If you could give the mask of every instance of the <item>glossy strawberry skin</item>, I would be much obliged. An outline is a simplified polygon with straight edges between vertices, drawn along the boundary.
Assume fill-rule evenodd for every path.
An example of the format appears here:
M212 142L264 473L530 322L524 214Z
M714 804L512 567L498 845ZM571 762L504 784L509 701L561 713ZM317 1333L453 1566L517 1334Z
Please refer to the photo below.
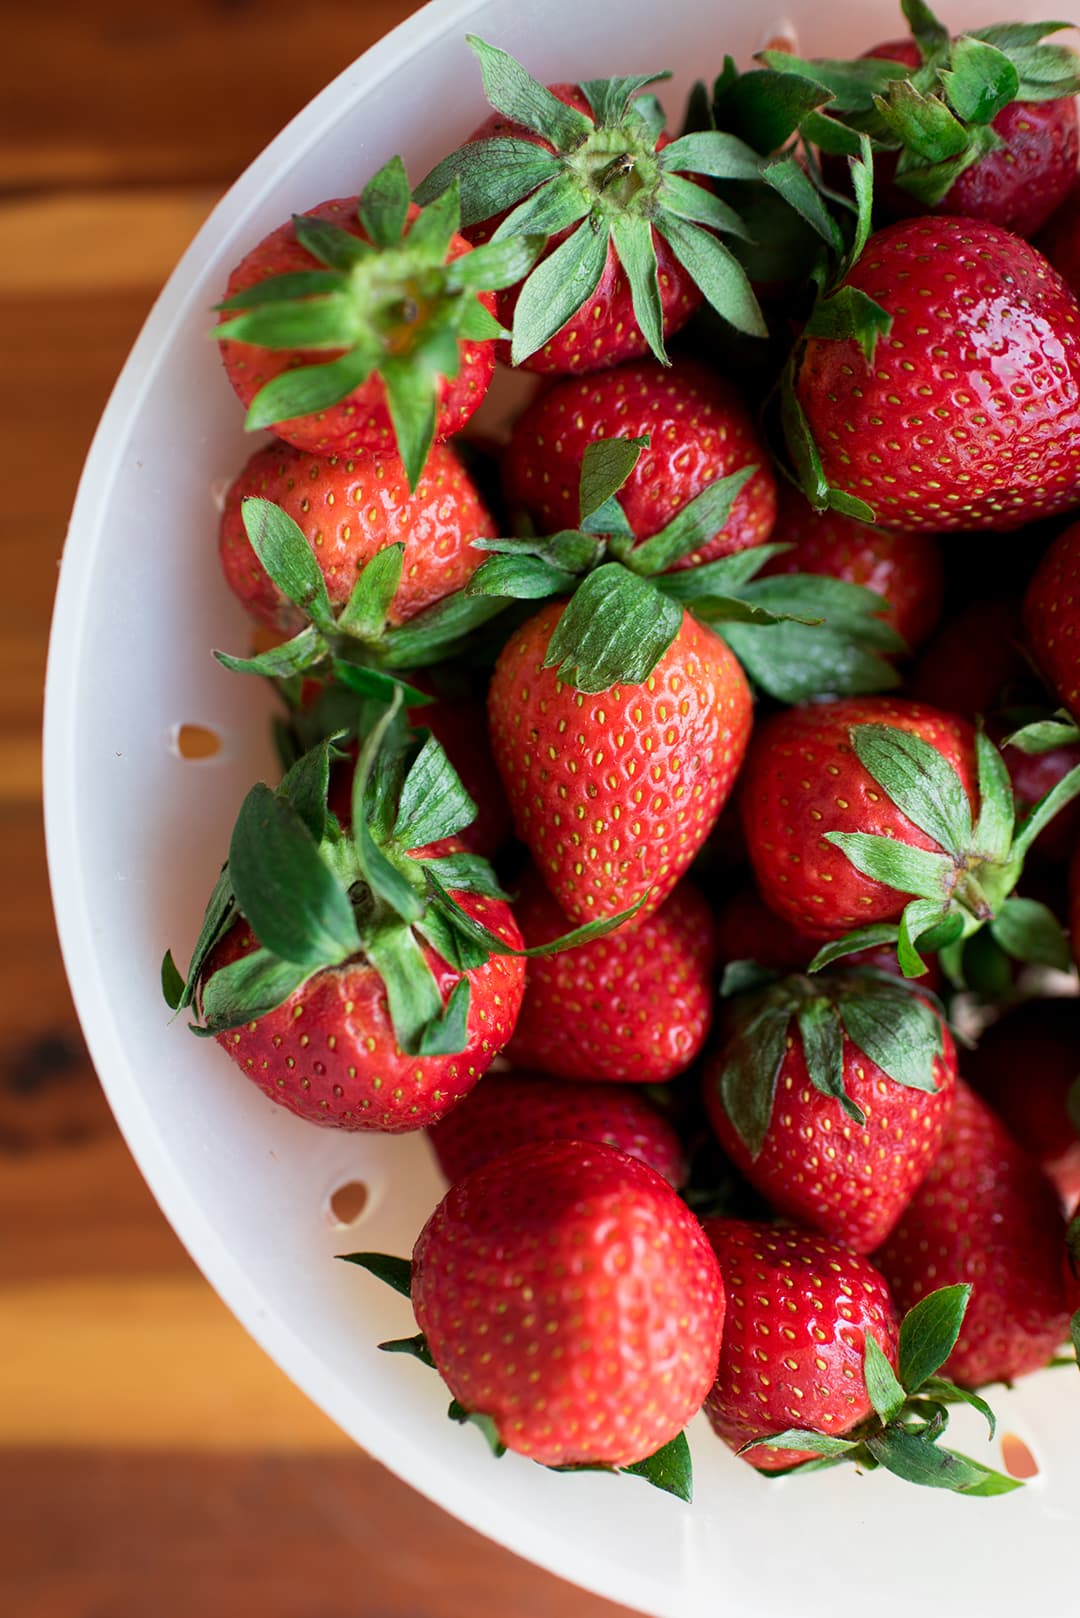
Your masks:
M1008 1381L1045 1365L1066 1336L1067 1318L1061 1272L1064 1219L1054 1188L987 1106L961 1082L941 1151L891 1236L874 1257L903 1311L913 1306L924 1294L944 1285L971 1282L973 1290L961 1333L941 1374L971 1388L999 1380Z
M779 1072L769 1128L760 1154L754 1159L729 1119L720 1096L719 1081L727 1055L723 1041L704 1065L703 1094L710 1122L723 1148L740 1172L779 1212L816 1229L855 1252L868 1254L881 1244L897 1222L939 1150L956 1090L956 1055L949 1031L942 1023L943 1054L932 1065L937 1094L908 1088L895 1082L845 1035L843 1042L843 1081L846 1092L867 1116L863 1127L852 1121L834 1098L822 1094L810 1081L801 1039L792 1023L788 1046Z
M925 212L985 220L1027 239L1037 234L1064 201L1075 176L1080 149L1075 102L1071 96L1042 102L1012 102L996 115L991 125L1001 144L976 160L955 179L944 198L930 208L895 183L896 155L881 151L875 161L875 204L887 218L904 219ZM922 57L913 38L879 44L864 55L904 63L916 69Z
M849 739L851 727L868 723L894 725L931 742L958 773L974 809L977 798L973 727L966 721L928 706L892 697L858 697L788 709L759 726L740 781L740 805L747 846L762 896L777 914L812 938L834 938L861 924L898 921L909 896L860 873L840 850L824 838L827 831L889 835L914 848L940 852L939 846L895 806L858 760Z
M467 1047L455 1055L410 1056L402 1052L393 1033L384 983L363 959L320 971L275 1010L250 1023L217 1036L222 1049L269 1098L311 1122L347 1129L399 1133L429 1126L466 1095L509 1039L524 987L524 961L510 956L491 956L485 965L467 971L471 986ZM461 893L453 895L464 910L514 947L520 947L521 937L506 902ZM237 922L214 949L206 969L206 977L257 947L245 924ZM445 1003L462 975L422 945Z
M406 547L401 582L387 618L391 624L403 622L465 585L485 557L471 545L474 539L495 537L497 527L455 450L449 445L433 445L415 494L410 494L404 469L396 453L358 450L346 455L317 455L274 442L254 453L227 493L220 527L219 554L227 583L252 616L269 627L295 633L305 621L300 611L277 590L253 551L242 520L242 501L254 495L277 503L301 527L324 576L331 605L344 607L363 567L385 546L402 541Z
M760 576L797 573L829 576L866 588L881 596L887 605L881 616L902 637L910 651L918 648L934 628L942 608L943 580L940 550L935 538L920 534L898 534L875 528L831 510L816 513L799 490L785 483L779 490L777 514L770 539L793 547L767 563Z
M557 602L545 606L512 635L500 655L489 687L488 710L493 751L520 837L529 846L541 874L567 916L577 923L614 915L650 895L635 920L658 908L685 872L728 797L744 755L752 721L752 699L742 668L722 640L684 613L682 627L646 682L589 696L563 684L543 663L552 633L565 605Z
M650 436L650 443L617 496L636 539L646 540L668 524L680 509L712 482L753 463L758 469L740 492L725 527L697 551L677 562L676 568L693 566L767 541L773 528L776 509L776 486L767 451L747 409L730 383L694 360L679 359L667 368L648 358L599 375L568 378L543 390L516 420L503 461L504 488L511 508L527 512L539 533L577 527L579 520L579 480L586 447L600 438Z
M1024 601L1023 618L1026 641L1037 664L1061 704L1067 708L1074 718L1080 720L1080 523L1074 523L1058 536L1047 551L1030 583Z
M318 454L347 453L360 448L392 452L396 442L382 378L376 373L338 403L319 412L275 423L274 433L286 442ZM460 343L460 367L454 380L441 379L435 437L442 440L459 431L483 399L493 376L495 358L493 342ZM336 351L275 350L226 339L220 345L226 376L245 407L265 384L289 368L332 360ZM246 290L273 276L323 268L298 241L291 220L271 232L234 268L227 283L226 298ZM333 224L365 240L357 215L357 197L330 199L304 212L306 217ZM447 261L469 251L472 244L459 234L452 239ZM478 295L488 311L494 313L495 294L484 292ZM408 216L411 222L420 211L413 205Z
M525 996L507 1055L515 1063L566 1079L661 1083L684 1071L700 1051L711 1023L716 954L710 909L696 889L684 879L658 909L636 927L621 928L589 944L555 955L528 961ZM521 884L514 914L528 946L550 942L566 930L566 918L534 869L529 871Z
M879 525L911 532L975 529L1007 530L1080 505L1080 306L1059 275L1035 249L997 226L967 219L926 216L877 231L843 284L867 294L892 317L892 331L878 341L872 365L853 339L809 339L795 385L830 484L870 503Z
M1080 1138L1068 1112L1068 1095L1080 1074L1080 1000L1069 996L1025 1001L1009 1009L986 1029L965 1062L965 1077L1055 1185L1064 1207L1069 1208L1080 1198Z
M699 1223L660 1174L608 1146L553 1140L516 1149L478 1169L453 1186L427 1222L414 1249L411 1296L418 1324L449 1389L467 1410L488 1414L506 1446L545 1464L633 1464L675 1437L700 1408L716 1374L724 1315L724 1293L719 1267Z
M637 323L629 283L612 244L596 289L583 307L545 344L521 362L520 369L551 376L596 371L648 353L649 346ZM677 334L704 300L701 291L673 253L665 238L654 229L651 236L656 255L662 327L665 339ZM469 141L510 136L552 151L551 144L533 130L495 113L475 130ZM556 98L592 119L592 108L576 84L558 83L547 86ZM505 329L512 329L521 283L497 293L497 316ZM465 234L475 246L488 240L506 215L498 215L467 228ZM571 233L574 226L553 234L541 258L549 256ZM501 363L510 364L510 345L502 340L495 347ZM660 134L657 150L668 144L671 137Z
M812 1230L727 1219L708 1219L704 1227L718 1258L729 1302L718 1375L704 1407L715 1432L734 1450L751 1440L796 1428L843 1436L873 1414L862 1369L867 1332L896 1366L898 1319L886 1283L872 1264ZM761 1471L777 1471L813 1458L810 1452L753 1448L744 1457Z
M444 1176L452 1183L500 1155L531 1142L564 1139L608 1145L648 1165L676 1188L686 1179L687 1164L679 1136L654 1104L633 1086L566 1081L519 1071L506 1073L490 1071L470 1094L430 1130L429 1137Z

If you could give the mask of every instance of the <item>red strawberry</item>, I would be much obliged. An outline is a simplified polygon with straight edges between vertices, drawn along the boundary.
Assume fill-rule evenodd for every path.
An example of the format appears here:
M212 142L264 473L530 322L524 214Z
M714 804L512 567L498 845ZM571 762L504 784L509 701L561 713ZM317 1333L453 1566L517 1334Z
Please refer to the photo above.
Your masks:
M1080 522L1065 529L1049 547L1031 581L1024 600L1023 615L1026 640L1037 665L1060 701L1080 723Z
M507 1055L516 1063L567 1079L663 1083L685 1070L698 1054L708 1031L712 1014L715 953L712 918L708 906L690 882L682 880L659 908L636 926L624 927L579 948L529 962L525 996ZM515 906L515 916L528 946L549 943L566 930L563 913L534 870L528 871Z
M997 709L1003 693L1021 677L1026 666L1019 648L1019 613L1017 601L1001 598L974 598L960 603L927 644L908 681L908 693L919 702L929 703L972 721Z
M901 1307L909 1307L933 1287L966 1281L973 1284L972 1300L955 1349L944 1366L946 1376L973 1388L992 1381L1009 1381L1046 1363L1066 1336L1067 1316L1060 1267L1064 1220L1055 1191L1034 1162L967 1086L961 1083L941 1151L893 1233L875 1257Z
M888 227L874 235L840 286L873 299L889 323L869 361L854 337L806 339L794 384L829 485L869 504L880 524L906 531L965 529L1007 530L1080 504L1080 304L1038 251L995 225L970 220L928 217Z
M476 252L457 230L459 210L456 192L421 210L411 203L404 165L395 157L359 196L326 201L273 230L231 273L218 332L226 374L248 411L248 428L272 426L279 437L315 453L397 449L415 488L430 444L459 430L482 401L494 367L494 289L520 277L535 258L535 243L519 241Z
M864 1373L865 1339L871 1335L891 1366L897 1363L897 1314L884 1279L869 1262L813 1231L726 1219L708 1219L704 1228L718 1258L729 1303L717 1379L704 1407L715 1432L734 1450L754 1439L801 1428L840 1438L874 1415ZM763 1471L779 1470L815 1458L814 1452L759 1447L748 1450L744 1458Z
M592 1464L623 1467L640 1461L674 1439L700 1408L716 1374L724 1315L724 1293L718 1266L699 1223L660 1174L609 1146L553 1140L520 1148L478 1169L450 1189L421 1232L413 1253L411 1295L417 1321L433 1360L464 1411L488 1418L500 1443L549 1466Z
M947 1028L929 1004L905 986L857 970L783 979L736 995L726 1005L716 1046L704 1068L704 1100L713 1129L737 1168L778 1210L859 1252L871 1252L892 1229L932 1162L943 1137L955 1087L955 1051Z
M395 1034L385 982L369 956L318 971L274 1010L216 1037L224 1050L268 1097L309 1121L347 1129L398 1132L416 1130L434 1123L470 1091L510 1037L523 988L524 961L494 954L485 963L464 973L448 964L428 945L420 946L444 1005L462 980L471 988L464 1045L455 1052L437 1055L407 1054ZM501 901L457 892L454 897L466 913L515 949L522 940L508 905ZM259 946L255 936L239 921L211 953L205 969L208 978L248 956Z
M504 485L509 503L526 511L539 532L577 527L581 471L587 445L606 438L650 436L650 443L621 488L617 498L637 542L659 533L691 499L712 483L752 464L756 469L739 494L722 528L708 542L676 561L674 568L690 567L766 541L772 531L776 506L776 485L766 449L743 402L731 384L694 360L681 359L666 368L649 358L596 376L567 378L543 390L515 422L503 462Z
M1080 764L1080 742L1039 753L1029 753L1014 745L1003 747L1003 756L1006 761L1019 816L1030 812L1038 802ZM1050 823L1033 843L1033 853L1048 861L1067 861L1077 842L1077 834L1080 829L1080 803L1073 799ZM997 741L1002 741L1007 726L1000 720L988 726L988 733Z
M465 585L482 561L484 553L471 547L473 539L494 537L496 528L465 468L452 446L433 446L415 494L410 494L404 468L397 454L357 450L347 455L316 455L282 444L270 444L256 451L232 485L226 498L220 529L220 556L228 584L250 613L267 626L292 633L303 625L304 615L275 585L251 547L241 514L242 501L254 495L273 502L298 524L321 570L332 608L344 607L363 567L383 548L398 541L406 545L401 580L386 617L390 625L405 621Z
M1039 236L1036 244L1074 292L1080 295L1080 177L1074 176L1066 196Z
M1008 1010L982 1034L978 1044L965 1061L965 1076L1058 1189L1064 1207L1072 1207L1080 1195L1080 1001L1070 997L1028 1000ZM1070 1095L1075 1113L1070 1114Z
M880 530L831 509L816 513L799 490L786 483L781 486L772 540L793 547L767 563L761 576L796 573L832 576L873 591L887 603L881 616L896 630L911 651L919 647L933 629L941 612L943 583L940 551L935 539L921 534L898 534Z
M705 297L739 330L763 337L765 325L743 270L713 232L746 236L738 215L712 195L704 175L755 180L761 164L752 151L730 135L702 133L674 142L660 128L653 98L635 99L648 79L615 79L543 86L503 51L471 37L495 114L421 182L415 195L430 202L455 178L461 185L463 228L476 243L542 233L546 246L533 272L499 296L499 318L513 329L513 343L503 357L528 370L559 373L595 370L650 352L665 360L665 338L679 330Z
M831 832L885 835L913 849L940 852L940 845L914 822L887 796L857 756L851 741L852 728L865 725L885 726L923 738L957 771L969 800L975 800L974 734L968 722L926 706L890 697L869 697L795 708L775 715L758 730L739 784L744 833L762 895L780 916L809 936L830 939L857 925L899 919L907 901L905 894L861 872L825 834Z
M684 1182L688 1168L677 1132L640 1090L627 1085L572 1083L515 1071L511 1073L488 1073L474 1091L429 1131L441 1170L452 1183L496 1157L530 1142L559 1139L605 1144L645 1163L676 1188Z
M728 797L745 751L752 719L750 690L738 663L723 641L684 612L678 632L643 684L613 684L596 695L577 690L544 662L553 634L567 606L551 602L512 635L500 655L488 690L492 747L518 830L566 915L580 921L613 916L649 895L646 910L656 910L685 872Z
M1075 174L1080 150L1074 93L1067 88L1056 99L1045 99L1042 85L1039 100L1010 100L988 123L996 140L992 145L981 132L985 125L973 126L975 158L954 177L938 201L933 198L942 181L937 177L918 175L916 190L906 190L897 178L897 152L880 151L875 160L875 203L887 218L905 218L923 212L941 213L988 221L1028 239L1039 231L1066 197ZM911 37L874 46L862 59L886 59L917 70L924 60L915 40Z

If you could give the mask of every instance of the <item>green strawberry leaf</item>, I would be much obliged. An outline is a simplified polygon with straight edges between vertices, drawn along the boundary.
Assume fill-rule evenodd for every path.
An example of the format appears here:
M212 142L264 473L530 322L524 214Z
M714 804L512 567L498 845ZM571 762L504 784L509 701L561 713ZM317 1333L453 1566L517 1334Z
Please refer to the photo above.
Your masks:
M268 428L289 420L322 411L341 401L366 381L375 368L377 356L365 346L356 348L331 361L288 369L270 380L256 394L249 407L244 424L246 431Z
M958 909L951 909L938 898L914 900L905 907L900 920L897 944L898 961L905 978L921 976L926 970L926 965L918 952L919 948L943 951L958 943L964 928L963 916Z
M472 823L477 815L477 805L467 792L441 744L430 734L408 772L403 785L393 835L400 847L412 850L454 835Z
M677 259L703 293L706 300L718 314L740 332L754 337L767 337L768 329L756 297L744 270L730 250L706 230L671 213L663 212L656 217L655 226L668 242ZM693 135L686 140L705 138ZM670 146L663 155L670 153Z
M581 925L555 939L540 945L519 949L509 945L499 936L465 913L455 902L436 873L437 861L424 864L428 887L441 912L462 935L484 946L487 955L502 955L528 959L562 953L593 941L616 930L638 913L649 897L649 889L631 906L617 914Z
M676 1437L642 1460L617 1468L619 1472L642 1477L655 1487L687 1503L692 1502L693 1490L692 1457L685 1433L679 1433Z
M660 204L663 210L682 219L707 226L712 229L735 237L743 242L750 243L753 239L753 234L739 213L726 202L698 183L675 175L665 174L662 180L659 195Z
M987 1402L972 1390L961 1388L946 1380L930 1375L923 1384L923 1391L931 1399L939 1403L964 1403L977 1410L987 1422L991 1439L996 1435L996 1418L992 1409Z
M1012 860L1022 861L1034 840L1056 815L1064 807L1080 794L1080 765L1077 765L1056 783L1036 804L1024 820L1012 847Z
M1006 899L988 925L989 932L1007 955L1024 962L1042 964L1066 973L1071 969L1072 958L1068 940L1058 920L1046 905L1029 898L1012 896Z
M971 136L961 122L937 96L924 96L910 79L904 78L890 82L887 94L875 96L875 106L887 129L896 142L927 165L962 157L972 149Z
M611 221L611 238L615 252L629 283L634 317L654 356L662 363L669 363L664 341L663 316L657 258L651 221L642 215L620 214ZM712 198L699 187L671 180L662 192L664 207L673 211L673 203L678 201L675 185L681 184L701 197L709 197L713 213L730 213L718 199ZM708 210L708 204L698 204L698 211L689 216L695 218ZM680 209L681 217L686 217L685 209ZM716 224L714 218L707 221Z
M181 1009L186 991L185 979L177 967L171 951L167 950L161 964L161 984L163 996L169 1008L175 1012Z
M948 901L955 863L945 855L908 847L889 837L862 833L846 833L830 831L824 834L826 839L835 845L861 873L890 887L934 901L942 907Z
M377 247L392 248L399 243L403 235L410 199L410 191L404 164L399 155L390 159L366 185L360 197L358 211L360 222L370 239Z
M469 142L441 161L415 188L414 200L421 205L434 201L456 178L460 188L461 225L465 228L507 212L526 195L562 172L557 158L533 142L511 137L494 137L488 140Z
M762 179L781 196L792 209L804 219L833 252L840 254L843 249L843 239L838 225L826 206L819 190L799 162L792 157L785 157L766 165L762 172Z
M485 93L492 106L507 118L546 138L557 151L571 151L590 135L595 127L592 121L579 111L566 105L535 79L509 54L485 42L475 35L467 34L466 41L479 59Z
M468 1043L468 1016L471 1000L471 985L469 979L463 976L454 986L442 1014L428 1022L420 1035L418 1053L425 1056L449 1055L463 1051Z
M384 1341L377 1345L382 1352L403 1353L415 1358L431 1369L438 1369L425 1337L421 1332L411 1337Z
M214 306L216 311L257 308L262 305L342 291L345 286L344 276L332 270L288 272L269 277L222 300ZM361 257L371 251L353 235L329 226L322 226L322 230L329 230L344 237L355 246ZM298 239L312 250L300 227L301 219L307 225L319 223L294 214L293 219ZM316 232L312 234L317 240L320 234ZM221 335L218 327L213 335Z
M643 450L650 446L650 436L645 434L638 437L622 437L595 440L586 446L583 456L579 482L579 506L582 531L586 533L630 532L625 516L618 507L619 525L613 530L589 522L607 508L637 465Z
M1070 1336L1073 1348L1077 1358L1078 1365L1080 1365L1080 1308L1071 1316L1070 1327Z
M220 340L235 341L271 349L333 349L350 347L356 336L356 323L351 301L343 291L333 291L314 297L305 297L295 301L283 301L280 297L257 302L245 312L219 324L214 335Z
M614 685L639 685L648 678L679 633L684 611L650 584L616 563L607 563L586 576L555 626L544 661L544 667L557 669L560 681L588 694L599 694Z
M848 637L858 646L882 653L902 653L907 649L903 639L881 615L888 608L884 598L872 591L844 580L823 575L795 573L756 579L741 592L745 600L761 605L778 616L784 616L808 624L823 622L839 635Z
M789 704L842 695L878 692L897 686L900 682L898 671L875 651L857 643L848 632L823 624L815 627L792 621L773 626L719 621L713 626L731 648L754 684L777 700Z
M819 1092L837 1100L849 1118L861 1128L866 1124L866 1113L848 1096L844 1082L843 1035L836 1005L825 995L801 1001L796 1018L809 1077Z
M735 595L775 556L791 550L790 544L774 543L749 547L712 562L657 577L653 582L671 599L684 603L713 598L729 598Z
M645 75L586 80L581 81L578 86L590 104L598 127L620 123L626 113L632 98L641 90L653 83L670 79L670 72L664 71Z
M360 640L377 640L383 633L388 612L399 587L405 552L404 541L384 546L361 570L348 600L337 620L338 631Z
M213 655L220 664L231 672L254 674L265 678L284 681L318 666L327 654L325 637L313 624L309 624L290 640L248 658L239 658L215 649Z
M227 864L221 869L213 887L190 959L186 984L181 979L181 993L174 1003L169 994L176 991L176 978L180 976L173 964L171 973L165 962L172 962L171 951L162 966L162 982L166 1000L174 1012L186 1009L192 1003L207 957L233 922L236 905Z
M879 724L854 725L850 738L860 762L900 811L944 849L961 860L973 846L971 812L964 786L953 767L931 743L898 727Z
M432 872L440 886L450 892L461 891L506 900L512 897L500 885L488 860L479 855L470 853L457 853L422 862L422 870Z
M414 669L449 660L460 650L474 630L505 609L505 600L484 596L472 596L463 591L456 591L404 623L387 632L379 658L383 667Z
M865 1335L864 1358L864 1377L868 1394L875 1412L886 1425L894 1420L904 1408L907 1396L904 1388L897 1379L885 1354L872 1334L867 1331Z
M561 174L544 183L518 204L499 225L492 238L497 245L514 238L538 239L546 246L548 238L567 229L590 214L590 201L574 178L568 174Z
M732 134L711 130L684 135L668 144L657 155L658 164L665 173L687 172L719 179L752 181L760 178L762 166L760 156Z
M714 110L718 126L737 135L757 152L768 155L785 146L808 114L831 99L831 93L826 87L798 74L776 71L757 70L738 74L732 61L732 74L726 86L718 79L714 94Z
M758 1447L804 1451L824 1457L844 1457L859 1447L859 1440L850 1440L803 1429L791 1428L776 1434L752 1439L740 1446L734 1453L741 1456Z
M343 962L361 949L351 899L323 859L303 819L291 803L258 782L246 796L233 830L229 853L229 874L237 904L260 944L282 961L311 968Z
M907 1432L896 1426L866 1439L866 1447L877 1462L902 1479L919 1485L946 1489L963 1494L985 1495L1008 1492L1021 1486L1018 1480L1010 1479L959 1454L939 1446L930 1438Z
M497 598L523 600L542 599L569 593L577 583L577 575L559 569L536 556L509 555L494 557L479 568L465 587L467 594Z
M958 1338L972 1291L970 1283L941 1287L924 1297L905 1314L900 1327L898 1351L898 1372L900 1382L909 1395L918 1393L950 1356Z
M948 53L951 43L951 37L948 29L934 14L924 0L901 0L901 8L910 30L919 47L925 63Z
M808 973L816 973L839 960L863 950L896 943L898 928L892 923L874 923L854 930L839 939L828 942L819 949L807 967Z
M284 1003L318 969L307 964L284 961L266 949L260 948L222 967L198 986L198 1009L202 1019L201 1025L190 1025L195 1033L214 1035L259 1019Z
M435 977L411 928L406 922L393 920L369 930L365 943L367 956L384 982L395 1036L402 1050L411 1055L430 1054L422 1049L430 1028L437 1039L446 1012ZM447 1034L458 1032L458 1013L453 1027L446 1029ZM464 1049L465 1038L455 1049Z
M456 339L447 332L448 351L435 357L415 348L406 358L385 360L381 368L389 411L395 434L398 452L406 472L410 492L416 492L434 436L437 416L439 377L456 375L460 357Z
M676 563L715 540L725 527L742 490L758 470L757 465L747 465L724 477L715 479L684 505L664 528L648 539L625 549L612 546L613 553L634 573L646 577L664 573Z
M303 822L315 843L321 843L326 834L328 818L327 797L329 782L331 755L342 757L340 745L347 733L338 731L322 739L312 748L300 756L288 770L277 788L277 795L288 801Z
M361 1267L405 1297L411 1297L412 1266L409 1260L395 1256L371 1252L356 1252L336 1255L341 1260Z
M493 1418L483 1413L469 1411L456 1399L452 1399L448 1411L449 1418L461 1424L472 1424L477 1427L485 1439L493 1455L500 1459L506 1452L507 1447L499 1438L497 1428Z
M293 214L292 219L294 234L298 242L314 257L338 273L333 277L339 287L345 288L347 274L355 265L373 257L373 245L332 222L301 214ZM275 296L302 295L305 291L317 289L310 283L327 279L325 272L294 272L270 279L277 281L292 281L296 288L294 294L276 292ZM267 282L260 282L250 290L261 301Z
M1059 710L1052 718L1027 723L1004 738L1002 746L1014 746L1020 751L1029 755L1039 755L1080 743L1080 728L1064 710Z
M875 95L887 92L891 81L908 77L910 70L905 64L877 58L860 58L854 61L828 58L806 59L779 50L763 50L756 58L778 72L799 75L813 84L832 92L828 111L839 115L873 112Z
M949 70L942 69L939 76L951 107L963 122L985 125L992 122L993 118L1017 97L1020 81L1016 66L1004 52L990 43L962 35L952 47Z
M932 1094L938 1091L933 1069L942 1052L941 1028L938 1019L924 1001L899 985L894 989L879 981L872 991L843 997L838 1008L846 1035L874 1064L900 1085Z
M725 1045L724 1064L717 1081L719 1098L732 1125L752 1157L756 1159L763 1149L772 1115L777 1084L787 1049L788 1032L791 1019L790 1006L767 1003L736 1019L732 1035Z
M259 561L274 584L323 634L332 634L336 626L323 575L309 544L298 524L273 502L256 496L248 496L241 503L241 515L246 534Z
M510 362L516 366L545 345L576 313L595 291L607 260L610 241L610 230L587 218L547 257L540 262L524 284L515 309Z
M872 364L879 339L888 336L892 327L892 316L860 289L844 284L834 293L818 300L804 329L804 336L836 340L851 339L857 343L868 364Z
M1076 26L1070 21L1043 21L1030 23L1009 22L966 31L974 38L986 41L1009 53L1037 45L1047 34L1064 30Z
M1007 767L1001 755L980 726L976 735L976 753L978 770L979 814L973 830L971 846L972 851L988 861L1002 862L1007 859L1012 843L1015 820L1014 798Z

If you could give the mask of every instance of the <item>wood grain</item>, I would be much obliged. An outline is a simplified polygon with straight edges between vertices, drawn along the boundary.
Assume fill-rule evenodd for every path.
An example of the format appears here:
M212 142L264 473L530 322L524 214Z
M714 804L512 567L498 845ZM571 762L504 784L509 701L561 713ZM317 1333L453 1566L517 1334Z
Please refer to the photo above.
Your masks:
M620 1610L566 1586L466 1530L357 1451L254 1345L201 1278L153 1202L117 1131L86 1056L63 973L52 918L41 826L39 743L48 626L69 509L96 420L155 294L216 197L308 98L413 7L398 0L179 0L59 0L4 11L5 80L0 123L0 341L6 380L0 395L0 570L0 878L5 925L0 931L0 1511L0 1610L31 1618L224 1618L255 1611L263 1618L468 1618L479 1611L600 1618Z

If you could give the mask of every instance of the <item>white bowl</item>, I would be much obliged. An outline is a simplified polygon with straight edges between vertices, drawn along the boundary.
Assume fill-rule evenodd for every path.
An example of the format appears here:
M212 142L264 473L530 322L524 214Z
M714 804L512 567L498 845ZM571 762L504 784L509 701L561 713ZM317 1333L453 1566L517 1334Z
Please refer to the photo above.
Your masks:
M471 31L517 54L539 78L553 80L672 67L676 79L661 91L673 123L692 77L718 70L725 50L743 61L790 18L809 54L846 53L899 32L895 0L792 0L784 14L727 0L436 0L357 61L306 108L234 185L182 259L148 319L112 395L86 464L64 554L50 652L46 710L46 808L50 867L64 958L92 1057L131 1149L162 1207L207 1277L266 1351L354 1439L409 1483L491 1538L603 1596L666 1618L830 1616L840 1601L868 1602L882 1618L908 1610L999 1618L1076 1588L1074 1529L1080 1521L1080 1393L1075 1372L1042 1373L996 1399L1004 1430L1024 1437L1041 1469L1025 1490L982 1502L908 1488L886 1475L837 1470L811 1479L764 1480L726 1451L700 1417L691 1430L697 1497L689 1508L631 1478L553 1474L513 1455L495 1463L475 1432L448 1423L443 1385L416 1362L377 1352L377 1341L412 1330L407 1302L332 1255L358 1246L405 1254L443 1189L422 1139L348 1135L306 1125L265 1100L216 1047L168 1021L157 972L166 945L185 961L241 799L251 781L274 771L265 721L271 705L260 684L224 672L210 649L244 647L247 625L218 577L215 494L252 449L207 329L230 267L273 225L322 199L354 192L392 153L401 152L415 181L484 115L478 68L463 39ZM361 1179L371 1197L355 1230L334 1229L327 1198L340 1183ZM1046 9L1039 3L951 1L953 27ZM185 721L213 727L225 744L215 758L181 758L175 733ZM963 1447L996 1462L975 1421L957 1418Z

